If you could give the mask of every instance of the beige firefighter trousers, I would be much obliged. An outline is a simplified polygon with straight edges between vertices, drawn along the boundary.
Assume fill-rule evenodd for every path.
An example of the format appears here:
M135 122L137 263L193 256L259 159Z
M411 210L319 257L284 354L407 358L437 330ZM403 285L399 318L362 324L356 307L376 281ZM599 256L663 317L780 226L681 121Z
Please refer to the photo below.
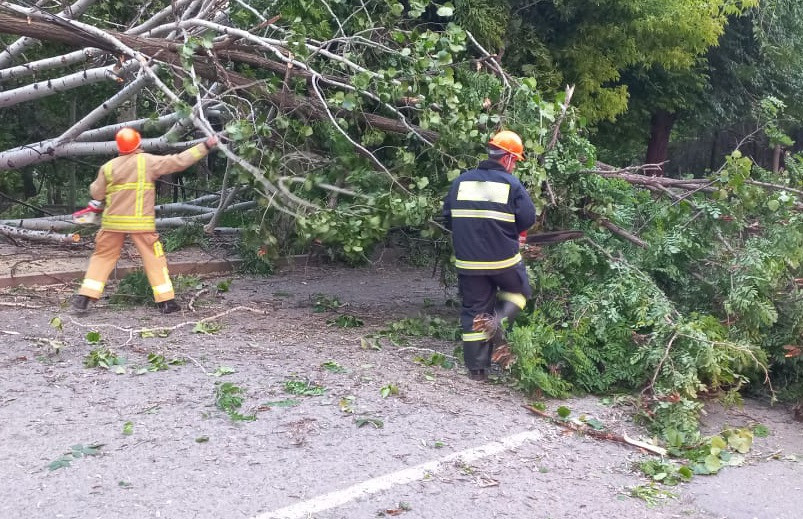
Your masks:
M157 303L175 298L173 287L168 272L167 264L162 245L157 232L137 232L131 233L111 231L101 229L97 234L95 250L90 260L87 272L78 293L94 299L100 298L106 283L119 258L126 235L130 236L132 241L138 250L143 262L144 269L154 294L154 299Z

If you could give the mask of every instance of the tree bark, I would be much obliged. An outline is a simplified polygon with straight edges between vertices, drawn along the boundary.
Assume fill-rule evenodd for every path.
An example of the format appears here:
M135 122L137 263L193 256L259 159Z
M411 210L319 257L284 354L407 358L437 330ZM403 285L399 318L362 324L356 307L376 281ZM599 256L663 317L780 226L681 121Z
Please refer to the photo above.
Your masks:
M0 235L34 241L72 244L80 242L80 236L76 233L62 234L53 232L49 230L34 230L26 229L0 224Z
M37 192L35 184L33 177L33 173L29 171L25 171L21 173L23 184L23 190L24 198L30 198L36 196Z
M772 167L772 173L778 173L781 168L781 158L783 153L783 149L780 144L776 144L773 150Z
M650 133L645 162L648 164L655 164L654 168L649 173L659 176L664 176L664 168L663 163L666 162L668 154L668 145L672 128L676 119L676 114L667 111L663 109L659 109L652 114L650 125Z

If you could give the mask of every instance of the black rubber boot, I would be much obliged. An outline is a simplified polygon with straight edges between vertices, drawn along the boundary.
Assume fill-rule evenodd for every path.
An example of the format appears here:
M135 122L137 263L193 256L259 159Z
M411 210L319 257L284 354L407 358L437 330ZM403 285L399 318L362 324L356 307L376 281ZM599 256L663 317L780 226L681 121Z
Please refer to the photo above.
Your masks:
M490 345L485 341L463 341L463 354L466 367L470 372L479 371L487 371L490 367Z
M170 299L162 302L157 303L157 306L160 310L162 314L168 314L176 312L182 308L176 303L174 299Z
M488 370L469 370L469 379L473 381L488 381Z
M78 294L73 297L71 304L71 308L74 312L79 313L83 313L87 311L89 303L92 299L90 297L83 295Z

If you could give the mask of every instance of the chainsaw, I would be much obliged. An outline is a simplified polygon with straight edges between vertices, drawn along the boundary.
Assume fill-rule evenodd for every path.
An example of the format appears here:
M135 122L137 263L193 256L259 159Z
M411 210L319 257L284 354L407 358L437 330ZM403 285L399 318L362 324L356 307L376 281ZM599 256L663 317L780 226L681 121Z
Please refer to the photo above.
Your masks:
M73 223L80 225L99 225L104 208L104 203L101 201L91 200L86 208L80 210L73 213L72 216Z

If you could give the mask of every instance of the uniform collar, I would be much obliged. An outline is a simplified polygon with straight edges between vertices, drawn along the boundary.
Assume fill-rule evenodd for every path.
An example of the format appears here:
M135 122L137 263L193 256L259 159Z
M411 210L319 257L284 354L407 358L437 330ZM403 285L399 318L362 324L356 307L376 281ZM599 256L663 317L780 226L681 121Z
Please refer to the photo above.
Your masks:
M506 168L499 161L492 159L487 159L480 162L477 169L490 170L499 170L505 172L507 172Z

